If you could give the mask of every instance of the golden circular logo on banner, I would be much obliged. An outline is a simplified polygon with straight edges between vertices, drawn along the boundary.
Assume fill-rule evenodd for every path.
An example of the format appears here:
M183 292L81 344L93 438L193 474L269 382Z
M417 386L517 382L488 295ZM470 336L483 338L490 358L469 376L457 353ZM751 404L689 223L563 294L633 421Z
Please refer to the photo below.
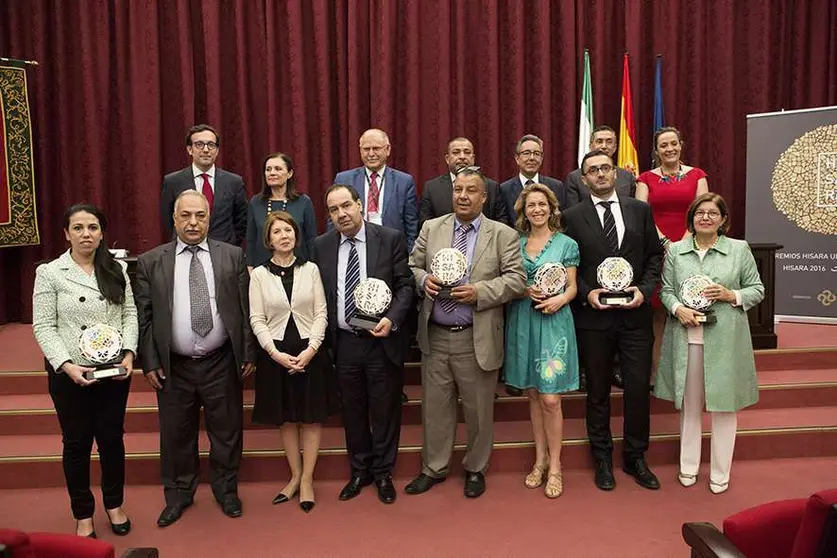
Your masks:
M832 235L837 234L837 124L818 127L797 138L789 148L780 156L774 168L771 183L772 198L777 210L799 227L809 232Z

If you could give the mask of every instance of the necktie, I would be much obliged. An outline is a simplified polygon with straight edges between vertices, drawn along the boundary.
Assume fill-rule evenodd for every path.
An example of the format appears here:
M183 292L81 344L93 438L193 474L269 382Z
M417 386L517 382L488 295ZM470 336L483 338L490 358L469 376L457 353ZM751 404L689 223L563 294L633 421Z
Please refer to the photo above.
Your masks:
M377 181L378 176L377 172L372 172L369 179L369 190L367 200L367 213L378 213L379 211L378 207L379 199L379 189Z
M352 238L348 240L350 247L349 257L346 270L344 298L345 314L345 320L348 322L350 318L354 316L356 312L356 308L354 300L354 292L360 281L360 268L359 259L356 247L356 239Z
M206 197L208 201L208 205L210 209L213 207L214 198L214 194L209 180L209 176L206 172L200 175L203 177L202 194Z
M203 266L198 256L199 246L187 246L187 248L192 254L189 270L190 304L191 324L192 330L203 338L213 329L213 323L210 300L209 290Z
M529 186L535 183L534 182L532 179L527 179L525 183L525 186Z
M615 220L610 205L615 202L607 201L598 202L598 204L604 208L604 216L603 220L604 224L603 229L612 253L615 254L618 252L618 236L617 234Z
M469 231L474 227L471 223L466 225L462 225L457 232L454 240L453 247L467 256L467 236ZM445 312L450 313L456 309L459 303L455 299L449 298L439 299L439 303Z

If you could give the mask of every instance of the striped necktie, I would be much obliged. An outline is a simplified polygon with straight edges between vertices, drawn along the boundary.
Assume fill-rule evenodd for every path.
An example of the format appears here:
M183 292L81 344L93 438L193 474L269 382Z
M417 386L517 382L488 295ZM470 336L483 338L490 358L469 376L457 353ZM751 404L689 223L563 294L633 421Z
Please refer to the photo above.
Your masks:
M355 238L346 239L350 245L350 249L345 278L344 302L346 323L356 314L356 308L354 298L354 292L360 281L360 267Z
M610 207L610 205L615 202L609 201L602 201L597 203L604 208L603 229L612 253L614 254L618 253L618 236L614 217Z
M473 229L473 224L464 224L466 225L461 225L455 236L453 247L467 256L467 238L469 231ZM455 299L449 298L443 298L438 300L441 307L447 314L453 312L459 304Z

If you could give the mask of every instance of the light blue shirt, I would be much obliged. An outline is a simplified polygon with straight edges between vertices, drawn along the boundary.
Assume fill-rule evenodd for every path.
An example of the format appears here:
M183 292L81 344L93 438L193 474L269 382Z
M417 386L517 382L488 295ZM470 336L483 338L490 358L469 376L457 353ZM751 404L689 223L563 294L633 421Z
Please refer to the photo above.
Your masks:
M207 241L205 240L198 244L200 249L196 254L203 267L209 292L213 324L212 330L203 338L192 330L191 315L189 273L192 255L187 249L187 245L178 238L175 250L174 289L173 293L171 350L175 353L186 356L200 356L208 354L219 348L227 341L228 337L223 321L218 311L216 296L216 288L212 262Z
M337 311L338 327L342 329L351 331L353 328L347 324L345 309L345 287L346 275L351 245L349 238L341 233L340 243L338 251L337 272ZM367 279L366 250L366 235L365 222L362 222L361 227L355 236L355 247L357 252L359 263L360 281Z
M449 313L442 308L437 299L433 306L432 315L432 321L439 324L454 326L459 325L467 325L473 323L473 307L468 304L458 304L455 310ZM482 216L481 214L471 222L472 228L467 234L466 240L467 244L466 250L467 268L467 272L459 284L465 284L470 282L470 272ZM452 247L459 230L464 225L454 216L455 221L451 243Z

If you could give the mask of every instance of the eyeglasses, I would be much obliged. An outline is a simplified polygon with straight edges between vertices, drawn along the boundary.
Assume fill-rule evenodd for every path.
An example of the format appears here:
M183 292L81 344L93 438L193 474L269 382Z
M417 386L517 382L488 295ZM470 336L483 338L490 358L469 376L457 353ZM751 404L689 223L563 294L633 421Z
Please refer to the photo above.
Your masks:
M195 141L192 144L193 147L199 150L207 149L213 151L218 148L218 144L214 142Z
M526 158L533 157L539 159L543 156L543 151L538 151L526 150L518 153L521 157Z
M718 219L721 215L719 211L713 210L706 211L702 210L697 210L699 211L695 211L694 216L698 218L708 217L713 220Z
M613 171L614 167L608 164L603 165L595 166L588 167L586 174L594 176L599 174L600 172L606 175Z

